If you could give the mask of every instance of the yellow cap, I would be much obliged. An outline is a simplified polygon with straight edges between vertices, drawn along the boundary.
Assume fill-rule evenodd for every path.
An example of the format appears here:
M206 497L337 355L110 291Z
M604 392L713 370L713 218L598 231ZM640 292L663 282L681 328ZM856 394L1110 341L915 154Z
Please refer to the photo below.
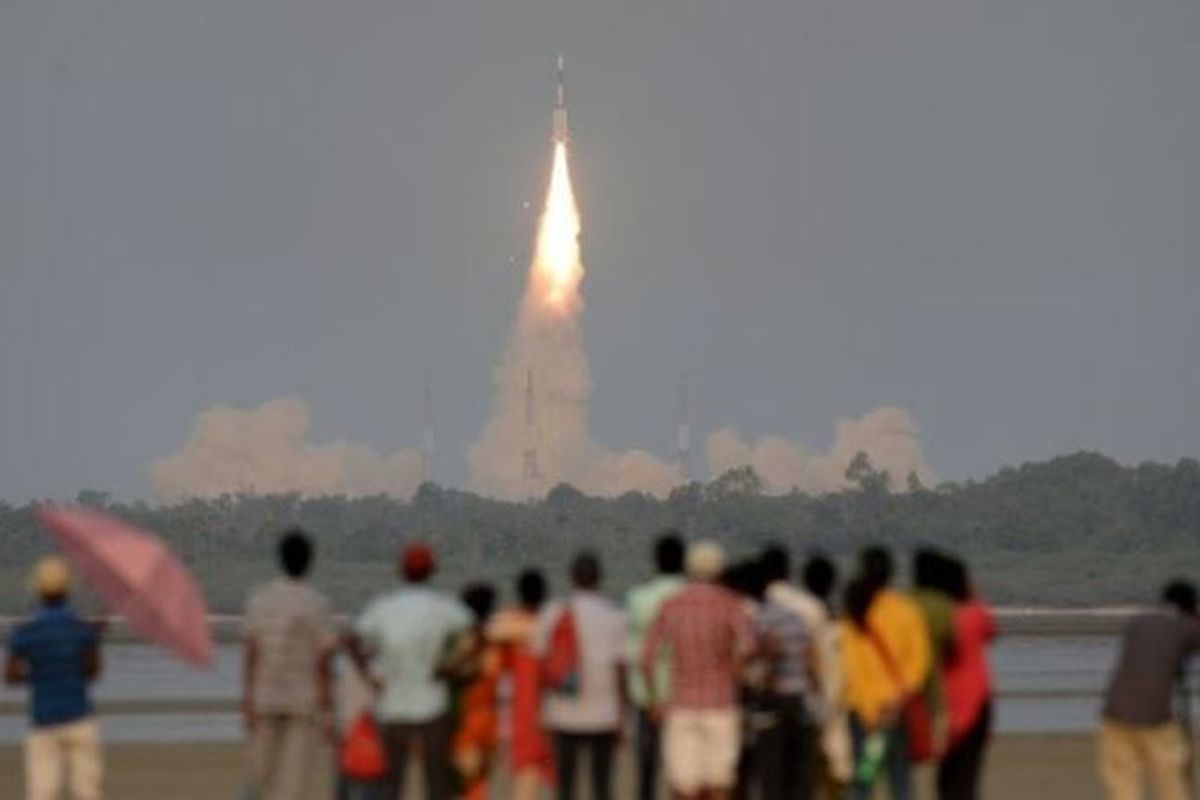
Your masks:
M47 556L38 561L31 576L31 589L41 596L52 596L66 594L70 587L71 578L70 571L66 563L61 557L53 556Z
M725 552L719 543L709 540L703 540L693 543L689 548L687 554L687 572L693 578L700 580L717 580L725 566Z

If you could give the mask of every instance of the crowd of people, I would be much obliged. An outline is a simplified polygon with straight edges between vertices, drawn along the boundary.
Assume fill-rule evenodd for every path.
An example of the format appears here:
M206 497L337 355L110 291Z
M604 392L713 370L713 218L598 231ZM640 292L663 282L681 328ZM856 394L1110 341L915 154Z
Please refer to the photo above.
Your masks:
M581 551L570 564L568 592L550 599L547 576L533 568L518 575L512 605L497 609L498 586L475 581L454 595L433 587L437 556L427 544L407 544L399 556L400 586L376 599L346 626L338 623L329 600L308 581L315 548L304 531L291 530L278 543L280 575L253 591L245 608L242 711L247 741L247 799L292 800L330 796L317 782L328 745L334 746L338 800L393 800L407 791L409 766L419 765L427 800L485 800L495 771L508 769L510 797L611 800L619 750L629 736L638 800L654 800L664 785L675 800L869 799L884 787L892 798L976 799L992 725L993 686L986 653L997 629L962 560L938 550L920 549L912 557L911 590L898 589L892 555L882 547L865 548L843 587L834 562L817 553L795 566L787 549L773 544L751 558L729 562L721 545L664 532L653 545L654 574L616 604L603 593L604 569L595 554ZM11 635L5 672L6 682L32 684L32 729L25 748L28 800L57 799L66 780L73 800L98 800L103 762L87 687L101 672L100 631L77 616L68 603L71 573L59 558L47 558L33 572L42 610ZM1161 608L1130 621L1103 712L1099 752L1102 777L1113 800L1139 797L1143 771L1165 800L1183 799L1187 747L1170 711L1172 684L1182 662L1200 646L1196 591L1179 581L1166 589Z

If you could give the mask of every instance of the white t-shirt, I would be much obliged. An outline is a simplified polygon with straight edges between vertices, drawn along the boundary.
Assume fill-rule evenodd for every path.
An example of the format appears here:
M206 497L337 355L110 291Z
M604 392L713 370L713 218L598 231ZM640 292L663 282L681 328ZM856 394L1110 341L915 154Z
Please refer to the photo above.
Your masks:
M422 586L410 586L373 601L356 624L356 632L374 649L373 668L385 687L377 705L377 714L382 722L426 722L444 714L450 708L446 684L435 676L438 663L453 637L467 630L472 622L470 612L455 598Z
M574 614L581 659L581 687L576 695L545 694L543 705L543 716L547 729L578 733L614 731L621 725L619 667L623 664L626 635L625 616L608 600L595 592L575 592L568 601ZM545 656L553 628L564 608L564 601L555 601L544 608L539 616L533 642L535 652L541 657Z

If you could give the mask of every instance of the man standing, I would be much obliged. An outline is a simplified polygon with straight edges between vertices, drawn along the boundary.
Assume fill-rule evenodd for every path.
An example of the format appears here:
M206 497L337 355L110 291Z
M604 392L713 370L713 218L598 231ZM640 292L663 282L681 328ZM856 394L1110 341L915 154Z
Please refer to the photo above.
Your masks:
M712 541L693 544L687 555L688 586L664 603L646 639L640 662L650 694L649 705L654 715L665 701L663 753L668 782L677 800L728 800L735 781L741 733L738 700L738 676L741 666L754 649L750 621L736 597L717 583L724 566L724 551ZM661 698L655 694L652 675L664 650L668 655L670 666L670 696Z
M685 552L682 538L676 531L668 530L659 537L655 545L654 555L658 574L648 581L630 590L626 605L629 630L627 663L636 665L639 661L647 633L663 603L682 589L685 583L683 573ZM637 710L636 754L638 767L638 800L654 800L657 794L658 772L661 745L657 721L651 719L648 703L649 695L641 669L630 669L628 674L630 699ZM655 669L655 697L669 697L668 673L669 665L664 656Z
M1171 715L1171 696L1175 681L1187 659L1200 648L1200 619L1197 615L1197 594L1195 585L1177 580L1163 589L1161 608L1135 617L1126 627L1117 664L1107 692L1099 738L1100 772L1111 800L1135 800L1142 797L1143 772L1148 772L1158 800L1183 800L1187 796L1185 771L1189 761L1189 748L1180 725Z
M98 628L81 620L69 606L70 572L60 557L42 558L34 570L31 584L41 600L41 610L30 620L16 628L9 639L5 678L9 685L28 683L32 690L32 729L25 742L26 795L28 800L59 800L65 772L69 777L68 786L71 800L97 800L101 797L102 759L99 734L87 688L101 673Z
M853 768L848 716L845 704L845 676L841 659L840 631L833 613L832 597L837 583L837 568L828 557L820 553L809 556L803 571L803 584L808 593L820 603L823 622L817 623L818 680L821 696L821 715L820 742L817 770L817 795L824 800L839 800L850 782Z
M535 652L543 659L550 658L568 619L572 626L577 665L577 678L570 687L549 688L543 707L545 727L553 733L559 799L572 799L579 755L586 750L589 756L593 800L610 800L615 751L623 721L624 691L624 654L626 634L625 620L621 612L600 594L601 568L597 556L585 552L576 557L571 567L572 593L568 600L551 603L540 615L535 636Z
M763 698L763 709L770 725L760 733L757 748L757 760L764 800L807 800L812 797L815 780L817 733L822 701L818 681L822 654L817 648L819 630L828 621L819 600L789 582L791 567L789 554L780 546L772 545L762 553L760 566L766 586L764 602L756 617L756 630L765 650L768 676Z
M350 654L361 675L381 691L376 711L388 757L388 772L383 790L389 799L399 797L404 788L408 761L414 754L420 757L425 780L427 800L451 800L454 780L451 758L452 724L449 694L446 684L437 676L439 666L458 638L468 634L474 620L462 602L427 585L436 569L433 551L424 544L412 544L403 551L398 568L406 586L372 602L356 624L350 643Z
M328 599L309 585L307 579L314 554L308 536L298 528L285 532L278 545L278 557L282 574L251 593L245 610L243 711L249 744L248 750L251 784L265 800L293 800L313 796L313 770L318 764L322 735L333 737L332 660L339 642Z

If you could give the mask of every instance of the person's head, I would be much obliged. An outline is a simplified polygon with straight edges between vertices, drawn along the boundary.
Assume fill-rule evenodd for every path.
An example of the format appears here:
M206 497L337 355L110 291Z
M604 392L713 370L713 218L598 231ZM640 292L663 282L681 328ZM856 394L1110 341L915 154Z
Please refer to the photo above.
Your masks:
M856 627L866 631L868 614L872 604L881 587L865 577L861 576L851 581L845 588L844 604L847 616Z
M494 609L496 598L496 592L490 584L481 582L469 584L459 594L462 601L472 613L476 624L482 624L490 617Z
M1181 579L1176 579L1167 584L1163 589L1161 596L1163 603L1172 607L1184 614L1195 615L1197 611L1197 591L1195 586L1192 582Z
M717 581L720 577L725 566L725 553L720 544L710 540L703 540L694 543L688 548L686 562L688 576L693 580L710 582Z
M307 534L301 528L292 528L285 532L279 542L277 551L280 567L287 576L296 579L305 577L309 571L313 556L313 546Z
M920 548L914 551L912 565L914 586L918 588L938 591L948 593L952 559L938 551L931 548Z
M870 546L861 551L859 561L860 577L880 588L890 585L893 573L893 562L890 552L885 548L878 546Z
M806 589L816 597L827 603L832 600L833 591L837 580L837 573L835 565L829 558L822 554L813 554L808 558L803 571L803 582Z
M971 599L972 589L969 569L965 561L956 557L946 557L944 569L945 575L943 590L956 602L963 603Z
M771 544L763 551L759 560L760 567L764 581L769 584L789 580L791 571L790 555L785 548L777 544Z
M436 569L436 561L433 550L426 544L418 542L407 545L402 549L399 566L402 577L409 583L419 584L427 582L432 576Z
M762 601L765 593L767 583L760 559L751 558L736 562L727 566L722 573L720 580L723 586L738 595L756 601Z
M602 578L602 572L599 559L593 552L585 551L576 556L571 565L571 578L573 586L577 589L585 591L593 591L599 588Z
M59 605L66 601L70 591L71 574L66 562L59 556L47 556L38 561L30 577L30 587L44 605Z
M536 611L544 604L548 591L545 576L537 569L527 569L518 576L517 583L517 593L520 604L525 610Z
M654 549L654 556L657 570L661 575L678 575L683 573L685 558L685 546L681 535L676 530L668 529L657 538Z

